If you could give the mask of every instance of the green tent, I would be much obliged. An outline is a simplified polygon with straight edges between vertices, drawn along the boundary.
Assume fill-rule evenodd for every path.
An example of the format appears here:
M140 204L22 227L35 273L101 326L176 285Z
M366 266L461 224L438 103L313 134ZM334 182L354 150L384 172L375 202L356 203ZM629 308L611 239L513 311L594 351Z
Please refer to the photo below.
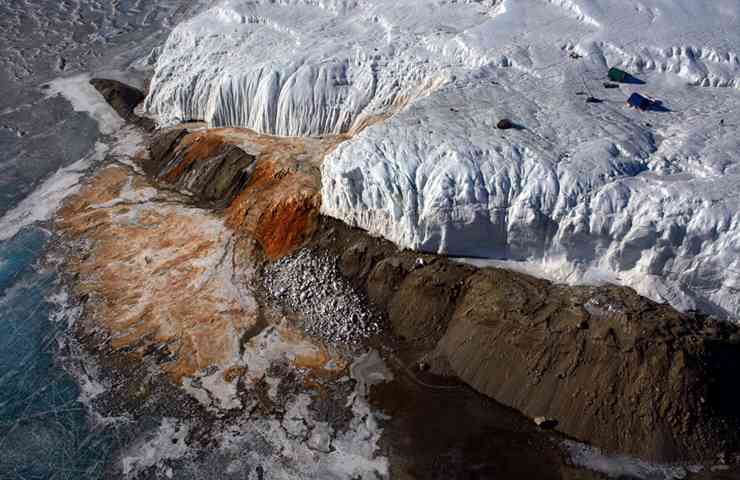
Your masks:
M628 77L628 73L618 68L613 67L608 70L608 78L613 81L618 82L622 82Z

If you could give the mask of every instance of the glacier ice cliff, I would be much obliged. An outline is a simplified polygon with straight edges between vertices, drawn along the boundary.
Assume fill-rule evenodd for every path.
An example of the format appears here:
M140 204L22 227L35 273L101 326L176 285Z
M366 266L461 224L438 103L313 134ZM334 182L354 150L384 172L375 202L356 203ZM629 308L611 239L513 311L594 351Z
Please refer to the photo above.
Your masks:
M602 279L631 286L641 293L684 309L698 308L723 316L740 317L740 163L740 5L734 0L699 2L691 0L498 0L481 1L297 0L259 1L233 0L218 3L175 29L159 54L146 109L163 124L198 118L213 126L241 126L279 136L316 136L346 132L353 135L327 156L322 167L322 212L387 238L403 247L462 256L526 261L554 280L572 282ZM608 66L621 66L646 82L607 90L602 86ZM634 90L662 100L661 108L645 113L625 108L624 101ZM494 126L502 118L511 118L517 128L501 131ZM601 103L586 103L588 96L597 97Z

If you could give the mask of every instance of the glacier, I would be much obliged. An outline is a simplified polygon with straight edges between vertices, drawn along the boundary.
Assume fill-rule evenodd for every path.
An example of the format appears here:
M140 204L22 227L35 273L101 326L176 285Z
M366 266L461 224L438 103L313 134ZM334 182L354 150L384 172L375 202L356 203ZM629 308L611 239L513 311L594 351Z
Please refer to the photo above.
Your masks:
M145 110L163 126L198 118L213 127L237 126L279 136L318 136L343 133L349 137L326 157L322 166L322 212L408 248L456 256L523 262L553 280L574 283L604 280L633 287L641 294L684 310L698 309L730 319L740 318L740 58L740 4L735 0L435 0L229 0L213 2L200 14L176 27L158 54ZM620 66L641 80L607 90L603 85L609 66ZM634 91L662 100L661 107L645 112L628 109L624 101ZM514 129L498 130L495 124L504 117L514 121Z

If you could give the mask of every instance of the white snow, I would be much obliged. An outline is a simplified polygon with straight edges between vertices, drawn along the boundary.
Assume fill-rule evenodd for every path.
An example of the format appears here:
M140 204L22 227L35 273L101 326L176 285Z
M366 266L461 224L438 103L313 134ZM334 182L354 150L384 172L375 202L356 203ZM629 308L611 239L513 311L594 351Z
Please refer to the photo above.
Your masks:
M472 27L488 18L489 6L473 4L463 9L456 5L426 5L420 10L389 1L363 2L341 0L313 1L257 1L234 0L223 2L175 28L159 56L146 107L163 125L193 119L207 120L210 126L240 125L279 135L316 135L346 131L366 116L383 112L395 104L403 104L407 98L426 92L439 80L434 74L442 70L446 62L433 60L438 54L428 48L441 48L428 25L443 20L462 28ZM471 62L480 63L478 56L470 52Z
M688 472L697 473L702 467L650 463L636 458L624 456L608 456L596 448L569 440L562 443L570 457L570 461L575 465L605 474L609 478L629 478L649 480L681 480L688 477Z
M89 82L91 77L85 74L70 77L58 78L48 83L49 89L48 88L49 95L61 95L71 103L75 111L88 113L91 117L97 121L101 133L110 135L124 126L124 121L105 100Z
M740 4L735 0L523 0L483 1L297 0L259 1L233 0L212 3L213 7L176 28L161 51L146 108L166 124L196 118L214 126L242 126L277 135L317 135L347 131L356 135L329 154L322 167L323 212L408 248L472 257L527 262L559 281L580 282L594 277L635 287L640 293L683 309L698 308L729 317L740 317L740 188L740 27ZM625 108L624 101L635 90L662 100L667 111L639 112ZM602 87L608 67L617 65L646 81L609 90ZM498 119L511 118L522 129L496 130ZM396 114L361 131L370 118L383 113ZM603 103L585 103L588 95L602 99Z
M121 462L122 471L125 478L132 478L141 471L150 467L156 466L164 459L178 459L187 455L191 451L186 442L189 432L189 425L170 418L164 418L159 428L150 434L148 438L144 438L132 446L122 455Z

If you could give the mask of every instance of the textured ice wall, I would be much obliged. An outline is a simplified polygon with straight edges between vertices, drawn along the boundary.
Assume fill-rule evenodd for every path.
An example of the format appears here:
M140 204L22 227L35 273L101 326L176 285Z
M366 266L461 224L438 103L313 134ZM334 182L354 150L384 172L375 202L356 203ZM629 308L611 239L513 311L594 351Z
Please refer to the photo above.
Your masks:
M356 134L325 159L323 174L323 212L407 247L459 255L524 260L535 263L557 280L578 281L598 275L682 308L701 307L721 314L740 315L740 265L738 261L738 163L740 115L740 4L735 0L700 2L692 0L508 0L481 2L411 1L230 1L217 3L209 10L176 28L161 52L146 107L165 124L197 117L215 126L236 125L278 135L316 135L349 131ZM620 65L648 81L607 91L602 86L607 66ZM634 90L663 99L665 110L642 113L624 108L624 99ZM494 127L499 118L510 117L522 128L501 132ZM370 117L391 112L397 114L360 132ZM603 103L584 103L589 94L600 98Z
M526 1L506 4L507 11L469 35L490 46L489 57L504 51L510 62L469 70L428 97L421 98L383 124L372 126L334 151L323 164L323 212L390 239L404 247L467 256L523 260L538 264L541 271L557 281L578 282L598 278L632 286L643 294L684 309L695 308L736 317L740 314L740 262L737 255L740 244L740 135L740 92L733 88L694 88L688 84L738 86L738 62L715 62L706 55L692 55L692 46L677 51L657 46L682 40L674 25L660 25L659 17L671 23L692 17L720 23L719 11L697 12L696 4L673 5L674 11L648 14L636 8L618 16L607 2L539 2L559 4L560 10ZM610 91L601 86L607 66L621 63L649 82ZM635 89L662 99L666 110L643 113L624 108L624 99ZM723 38L704 33L707 49L739 44L737 29ZM636 47L639 54L617 56L614 44L632 42L642 36L651 48ZM494 128L497 119L510 117L522 128L503 132ZM668 64L655 66L645 59L666 54ZM603 103L585 103L587 95L599 96ZM617 19L626 33L614 34ZM694 26L684 38L693 41ZM735 49L722 54L734 60ZM730 12L736 18L740 5ZM630 23L638 30L629 34Z
M435 33L453 34L435 23L442 19L458 28L468 28L484 22L493 8L485 2L463 6L419 2L420 8L400 8L392 2L307 1L226 1L176 28L161 51L146 108L165 124L191 119L205 120L212 126L246 126L262 132L291 136L316 135L344 132L363 119L404 104L408 99L424 94L446 78L445 70L453 63L481 62L480 54L472 53L460 57L428 48L427 42L435 43Z
M571 91L536 89L537 80L521 79L505 88L507 73L503 73L497 87L484 84L445 87L439 94L419 101L381 125L370 127L352 141L340 145L324 162L322 184L323 212L410 248L459 255L536 261L554 280L578 282L586 275L606 276L608 280L632 286L642 293L682 308L700 307L736 315L739 310L740 265L737 254L740 243L740 163L737 113L732 116L732 126L719 127L719 101L708 92L690 92L708 103L701 110L677 113L673 119L649 117L654 127L645 128L646 115L624 109L622 103L590 105ZM512 117L527 128L503 132L493 126L500 116Z

